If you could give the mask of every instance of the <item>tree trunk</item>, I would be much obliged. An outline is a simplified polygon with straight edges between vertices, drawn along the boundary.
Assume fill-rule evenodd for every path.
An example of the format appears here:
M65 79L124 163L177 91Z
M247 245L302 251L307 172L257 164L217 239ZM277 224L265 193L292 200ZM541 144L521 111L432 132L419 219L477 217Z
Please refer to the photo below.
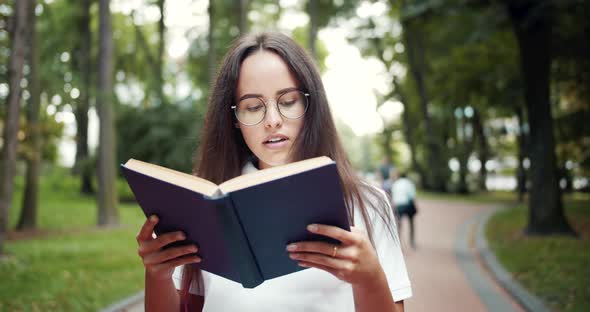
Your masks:
M317 0L309 0L307 4L308 15L310 20L309 25L309 50L312 57L317 61L317 56L316 45L318 28L317 5Z
M393 157L394 152L392 146L392 141L393 137L392 136L394 128L390 125L389 127L385 126L383 132L380 134L381 138L380 143L381 143L384 155L383 154L384 158L390 161L394 158ZM385 120L383 120L384 124L385 124Z
M100 127L98 161L98 179L99 183L98 194L98 225L102 226L118 224L118 215L117 208L118 200L116 190L116 164L114 112L112 103L113 77L113 49L111 23L111 18L109 4L110 0L100 0L99 5L99 43L97 99L97 104L100 123Z
M473 123L476 136L477 134L479 145L479 157L481 164L480 173L480 177L478 182L479 190L482 191L487 191L486 183L487 177L487 169L485 165L489 158L489 152L488 139L484 129L483 122L481 119L481 116L478 110L474 108Z
M37 224L37 214L39 186L39 175L41 163L41 143L39 119L40 100L39 61L39 54L36 42L36 17L35 12L36 0L27 0L29 5L28 10L28 31L27 39L29 47L28 56L30 70L28 79L30 84L29 90L31 95L27 107L27 120L29 131L29 138L31 145L31 152L26 161L26 175L21 214L17 226L17 230L28 230L35 229Z
M409 101L398 80L397 77L393 77L393 83L395 88L394 92L398 94L400 100L404 107L402 115L403 132L406 142L409 146L411 155L411 165L412 169L418 173L420 182L423 183L425 176L422 170L417 161L416 152L416 142L415 144L413 129L411 125L411 121L409 109Z
M553 130L553 123L550 102L550 67L551 63L550 46L552 8L538 1L510 2L508 7L519 47L521 67L524 79L525 99L529 121L530 129L531 187L529 201L529 215L526 233L533 234L574 233L564 214L556 167L555 144Z
M467 185L468 163L469 157L472 151L472 137L467 136L466 126L467 120L466 116L457 121L458 125L457 130L458 130L457 141L459 143L456 150L458 151L459 171L459 179L457 192L461 194L466 194L470 192Z
M467 184L467 176L468 170L467 166L468 158L466 155L465 148L459 148L461 149L459 157L459 180L458 184L457 193L462 194L468 194L469 192Z
M447 164L441 164L440 158L438 160L439 151L434 134L432 123L429 112L428 104L429 100L425 80L425 66L424 47L416 40L420 40L420 35L410 21L402 20L403 34L403 40L410 69L417 86L423 122L425 128L427 161L432 165L432 170L429 175L424 184L429 189L437 191L446 191L446 185L442 171Z
M3 140L1 155L0 190L0 254L2 256L5 237L8 228L9 212L12 202L14 187L14 178L16 171L17 135L19 128L19 116L21 92L20 84L23 76L23 68L25 48L28 6L28 1L16 1L14 8L13 29L13 33L11 47L11 54L8 68L9 90L5 114Z
M77 144L74 169L76 173L80 175L80 193L86 195L94 194L94 189L92 183L92 168L89 158L88 133L88 117L90 93L91 62L90 51L91 42L90 21L90 0L81 0L79 6L78 26L80 34L80 45L74 59L76 68L80 74L80 94L75 113L77 128Z
M216 69L216 52L214 31L215 27L215 9L213 0L209 0L209 5L208 9L209 19L208 42L208 51L209 73L209 80L210 86L213 81L215 77Z
M248 0L238 0L238 21L239 33L240 35L244 35L247 31L247 24Z
M158 23L158 27L159 43L158 48L157 63L156 67L157 71L155 74L155 87L157 91L157 96L160 103L158 104L163 105L167 103L165 99L164 91L164 83L163 72L164 62L165 40L165 22L164 24L165 12L164 6L165 4L165 0L158 0L158 7L160 11L161 15Z
M158 56L153 54L141 30L140 26L134 23L136 43L142 49L147 61L147 62L154 74L154 77L150 81L146 88L144 100L144 107L150 107L154 105L154 104L151 100L152 93L155 92L156 96L159 102L161 100L160 96L162 89L159 85L159 80L161 69L161 63L158 59ZM131 16L135 16L135 11L133 11Z
M518 122L519 128L519 132L517 138L517 156L518 162L516 174L517 186L518 201L523 203L525 194L527 190L526 180L527 182L526 170L523 165L524 163L525 155L527 155L527 136L523 129L525 129L524 124L523 108L519 106L516 109L516 114Z

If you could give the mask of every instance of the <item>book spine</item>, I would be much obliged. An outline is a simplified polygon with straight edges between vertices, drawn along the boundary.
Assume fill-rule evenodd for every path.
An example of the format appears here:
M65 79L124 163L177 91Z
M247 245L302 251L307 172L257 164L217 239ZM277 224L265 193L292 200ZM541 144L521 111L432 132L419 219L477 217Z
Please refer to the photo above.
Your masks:
M225 239L232 262L239 274L242 285L246 288L253 288L261 284L264 280L242 225L235 210L231 196L227 195L216 199L215 201L222 225Z

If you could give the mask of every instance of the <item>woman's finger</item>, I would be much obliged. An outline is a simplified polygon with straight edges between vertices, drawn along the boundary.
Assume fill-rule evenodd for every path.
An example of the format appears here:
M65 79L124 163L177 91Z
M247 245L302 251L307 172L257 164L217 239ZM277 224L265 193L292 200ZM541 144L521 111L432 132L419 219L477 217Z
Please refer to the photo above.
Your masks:
M154 229L154 228L158 221L158 217L155 215L153 215L148 218L147 218L136 237L137 242L146 241L153 239L152 237L152 233Z
M149 254L144 257L143 261L145 265L152 265L161 263L177 258L187 255L193 254L197 252L198 248L194 245L190 245L186 246L183 246L171 248L154 253Z
M360 241L356 234L345 230L335 226L326 225L318 224L311 224L306 228L312 233L330 237L348 245L357 245Z
M184 233L180 231L175 231L177 232L172 232L163 234L159 236L155 239L149 241L145 241L140 244L139 251L140 255L143 254L148 254L159 250L171 243L178 241L182 241L186 239L186 237Z
M193 255L186 255L169 261L154 265L150 266L149 269L150 271L155 272L163 270L173 270L175 267L187 264L196 263L197 263L201 262L201 258L197 256Z
M313 263L314 264L319 265L333 269L338 271L346 269L350 262L350 261L345 260L324 255L325 254L311 253L290 253L290 258L299 262Z
M286 247L289 252L302 252L317 253L332 257L343 259L348 259L355 260L358 256L358 251L356 247L347 247L344 245L340 245L332 244L324 242L311 242L306 241L302 242L298 242L290 244Z
M159 236L154 240L152 242L158 250L174 242L186 240L186 235L181 231L174 231L176 232L171 232L163 234Z

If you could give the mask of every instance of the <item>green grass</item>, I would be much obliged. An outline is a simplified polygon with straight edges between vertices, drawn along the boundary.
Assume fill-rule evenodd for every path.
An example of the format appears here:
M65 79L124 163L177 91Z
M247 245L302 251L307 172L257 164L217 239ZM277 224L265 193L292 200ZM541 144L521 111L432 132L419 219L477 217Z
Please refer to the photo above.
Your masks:
M418 199L440 200L451 201L459 201L479 203L486 204L511 204L517 202L517 194L513 192L502 191L479 193L471 193L466 195L453 193L435 193L431 192L419 191L418 196L417 194Z
M580 235L578 239L563 236L541 237L530 237L522 235L526 224L527 212L523 205L518 206L499 212L491 218L486 229L486 234L491 247L500 261L522 285L541 298L555 311L590 311L590 200L587 194L577 194L566 198L566 214L570 223Z
M0 261L0 311L89 311L103 308L142 289L143 285L143 268L137 253L135 236L144 219L140 209L136 205L122 204L119 209L121 223L118 227L103 229L96 228L96 209L95 198L78 196L78 181L70 176L63 170L53 170L43 177L39 201L38 223L41 230L27 239L8 240L5 244L5 250L9 257ZM13 227L18 217L21 199L22 181L18 180L13 207L9 214ZM117 182L124 185L124 181Z

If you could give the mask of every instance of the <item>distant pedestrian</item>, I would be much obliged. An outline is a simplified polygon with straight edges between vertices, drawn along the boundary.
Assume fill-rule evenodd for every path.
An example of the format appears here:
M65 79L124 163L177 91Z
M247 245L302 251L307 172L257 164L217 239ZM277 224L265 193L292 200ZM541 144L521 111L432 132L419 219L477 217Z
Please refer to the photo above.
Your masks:
M394 180L392 187L392 200L398 216L398 230L400 233L400 238L402 228L401 224L404 216L408 217L410 232L410 243L412 248L416 248L415 237L414 217L417 212L417 207L415 202L416 196L416 189L414 184L411 180L407 178L405 173L398 174L394 173L392 177Z

